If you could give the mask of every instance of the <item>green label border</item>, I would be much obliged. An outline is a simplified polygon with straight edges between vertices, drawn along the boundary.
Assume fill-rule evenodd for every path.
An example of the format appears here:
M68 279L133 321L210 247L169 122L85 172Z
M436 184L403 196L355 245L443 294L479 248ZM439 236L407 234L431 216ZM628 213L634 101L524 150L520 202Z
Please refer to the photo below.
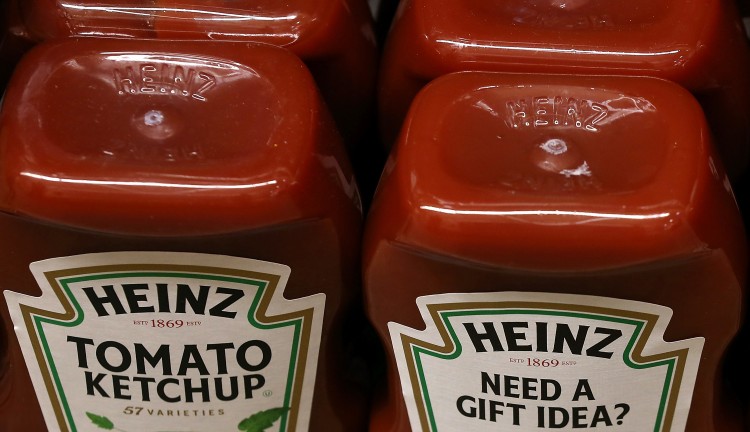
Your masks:
M442 346L427 343L413 337L401 334L401 342L405 353L411 353L407 358L407 365L420 421L424 431L438 432L422 363L422 356L430 356L445 360L455 359L462 354L462 347L455 330L450 322L450 318L459 316L480 315L508 315L513 314L563 316L613 322L634 326L635 330L623 354L623 361L629 368L638 369L666 366L667 372L661 395L658 413L653 432L669 431L673 420L682 378L687 360L688 350L684 349L650 356L643 356L642 351L658 320L659 315L616 309L566 304L525 302L478 302L466 303L427 304L427 309L443 340Z
M61 314L21 304L21 312L28 331L40 370L61 431L66 432L77 432L78 428L73 420L64 390L59 379L53 357L44 330L44 324L75 328L85 319L83 311L68 284L85 281L115 278L150 277L175 277L230 282L253 286L258 288L247 314L248 323L260 330L267 330L294 325L294 338L284 398L284 406L291 408L281 416L279 431L294 430L298 420L300 399L304 380L314 309L308 309L280 315L268 316L267 310L280 279L279 275L225 268L167 264L154 265L123 264L80 268L45 272L44 275L65 311Z

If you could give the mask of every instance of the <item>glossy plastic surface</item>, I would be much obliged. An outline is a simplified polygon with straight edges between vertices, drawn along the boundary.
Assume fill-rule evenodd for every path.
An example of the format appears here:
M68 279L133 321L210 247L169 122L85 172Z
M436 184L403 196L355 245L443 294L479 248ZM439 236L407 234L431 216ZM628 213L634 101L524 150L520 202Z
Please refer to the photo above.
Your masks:
M269 45L242 44L242 48L214 42L196 42L71 39L38 47L23 60L9 86L0 117L0 239L15 246L2 252L1 288L38 296L40 291L27 269L31 261L91 252L142 250L185 251L232 255L282 263L293 268L287 296L297 298L323 292L326 296L323 336L310 431L344 431L360 429L365 417L361 398L341 375L345 368L341 335L344 317L354 300L361 214L357 189L341 143L306 67L289 52ZM10 338L0 376L0 430L46 431L15 337ZM6 330L12 329L4 297L0 307Z
M338 9L348 6L346 1L304 1L298 0L282 2L267 0L209 0L205 1L183 0L158 0L154 1L138 0L32 0L19 2L25 20L31 33L42 39L47 39L74 35L142 37L160 37L241 40L261 41L277 45L290 45L297 42L305 43L320 28L321 22L330 23L331 18L337 18Z
M616 3L600 0L491 1L459 0L408 0L403 2L385 49L379 99L383 132L388 144L394 139L411 100L424 84L445 73L466 70L500 71L504 72L644 75L671 79L697 94L707 110L722 153L735 175L750 156L748 145L750 110L750 86L747 81L750 71L750 56L736 12L730 3L720 0L682 2L679 6L669 1L638 0L634 2Z
M675 310L667 340L705 336L706 344L687 428L689 432L741 431L734 401L723 393L720 374L724 353L740 325L746 264L743 226L724 173L714 154L706 123L699 105L688 92L666 81L646 78L517 75L467 72L443 77L430 84L415 100L379 187L367 225L364 252L366 310L389 352L388 392L375 410L370 431L410 431L386 323L397 322L416 328L424 328L415 303L420 295L460 292L529 291L597 295L662 304Z
M334 116L349 144L361 138L372 114L377 56L371 18L366 2L359 0L300 0L286 1L262 0L212 0L206 1L184 0L16 0L21 10L23 18L30 34L40 40L71 36L178 39L200 39L263 42L288 48L308 64Z

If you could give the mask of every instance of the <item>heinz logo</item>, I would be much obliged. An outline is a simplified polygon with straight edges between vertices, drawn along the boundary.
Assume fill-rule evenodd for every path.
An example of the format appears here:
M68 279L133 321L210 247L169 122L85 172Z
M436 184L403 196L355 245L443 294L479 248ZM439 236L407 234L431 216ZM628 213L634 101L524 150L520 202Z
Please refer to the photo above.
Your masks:
M151 63L137 65L115 69L113 73L114 83L119 94L177 95L191 98L200 101L206 101L206 94L218 84L217 78L212 73L165 63L160 65Z
M597 131L601 122L609 115L608 107L592 101L556 96L554 97L538 97L508 101L506 105L506 122L513 128L563 127L578 128L590 131Z
M118 285L103 285L96 287L84 287L82 290L99 316L145 313L193 313L197 315L207 315L226 318L236 318L237 312L232 306L245 296L244 290L216 286L202 285L193 286L186 284L150 283L126 283Z

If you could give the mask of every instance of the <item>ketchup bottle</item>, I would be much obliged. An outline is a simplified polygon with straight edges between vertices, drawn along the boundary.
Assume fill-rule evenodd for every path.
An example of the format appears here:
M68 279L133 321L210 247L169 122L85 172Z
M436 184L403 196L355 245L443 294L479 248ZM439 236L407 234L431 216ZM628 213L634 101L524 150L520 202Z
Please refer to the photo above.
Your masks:
M490 0L403 0L385 47L379 92L380 118L384 140L389 145L393 142L411 101L421 87L434 78L450 72L469 70L530 73L599 74L652 76L672 80L693 92L703 105L717 140L717 146L733 178L739 175L750 159L750 55L734 3L722 0L690 1L677 4L667 0L635 0L631 2L614 2L603 0Z
M200 39L263 42L285 47L304 60L314 77L348 145L357 146L372 118L374 107L374 93L377 57L372 19L365 0L105 0L94 2L86 0L13 0L19 4L29 31L36 39L45 40L74 35L100 37L184 39Z
M388 360L387 388L375 407L369 430L376 432L584 429L593 430L721 432L742 430L737 398L724 388L723 359L740 325L743 308L746 254L742 224L727 179L714 152L703 112L692 96L677 85L653 78L549 76L467 72L447 75L430 84L415 100L386 168L367 223L363 252L366 310L386 348Z
M183 430L224 431L236 430L341 431L362 430L366 415L361 395L347 381L341 334L356 291L361 211L357 189L341 142L304 64L286 50L263 44L72 38L39 46L21 62L7 90L0 121L0 217L3 348L0 375L0 431L90 430L147 431Z

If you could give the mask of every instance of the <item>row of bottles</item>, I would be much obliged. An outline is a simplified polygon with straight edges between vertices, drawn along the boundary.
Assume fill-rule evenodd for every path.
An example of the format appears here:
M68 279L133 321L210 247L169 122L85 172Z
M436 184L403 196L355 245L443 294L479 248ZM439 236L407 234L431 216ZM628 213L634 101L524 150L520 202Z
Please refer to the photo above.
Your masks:
M377 29L363 0L308 1L212 0L8 0L3 4L0 85L8 81L0 113L0 323L0 431L407 431L574 430L729 432L747 430L748 395L742 366L750 354L743 326L747 256L745 232L731 186L744 195L750 147L750 55L735 6L724 0L689 1L679 7L665 0L614 5L603 0L487 1L446 0L382 2L382 15L396 14L378 66Z

